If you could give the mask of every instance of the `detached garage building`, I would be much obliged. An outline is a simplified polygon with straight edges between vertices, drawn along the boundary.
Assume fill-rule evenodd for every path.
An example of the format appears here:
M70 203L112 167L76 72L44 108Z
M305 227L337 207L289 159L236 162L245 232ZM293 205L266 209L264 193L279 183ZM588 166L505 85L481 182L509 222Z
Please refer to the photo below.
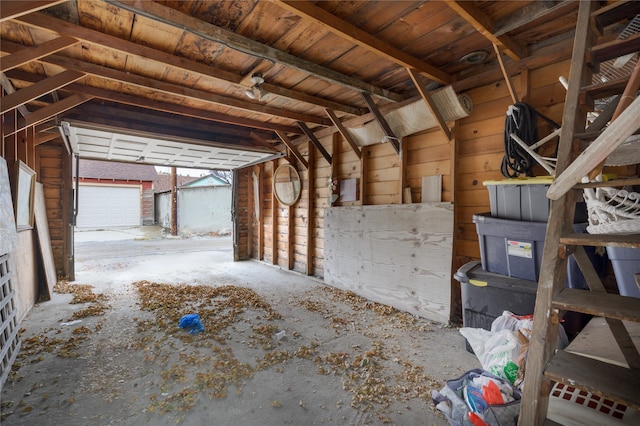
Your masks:
M80 228L96 228L150 225L154 224L154 192L153 183L158 177L154 166L128 163L107 162L91 160L81 160L76 174L78 185L78 213L76 226Z

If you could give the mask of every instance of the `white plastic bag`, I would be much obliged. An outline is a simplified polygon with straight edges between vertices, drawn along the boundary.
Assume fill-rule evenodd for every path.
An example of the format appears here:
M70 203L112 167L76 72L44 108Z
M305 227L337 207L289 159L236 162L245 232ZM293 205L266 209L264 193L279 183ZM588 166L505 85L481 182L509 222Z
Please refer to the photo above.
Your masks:
M488 371L496 376L509 380L511 384L516 380L519 368L517 364L517 360L520 354L520 343L517 333L510 330L504 330L493 332L478 328L463 327L459 331L468 341L481 364L484 370Z
M491 332L497 332L503 330L510 330L516 332L521 332L523 336L530 340L533 324L533 315L521 316L516 315L509 311L503 311L502 315L494 320L491 326ZM557 349L564 349L568 344L568 338L564 329L561 325L558 330L558 336Z

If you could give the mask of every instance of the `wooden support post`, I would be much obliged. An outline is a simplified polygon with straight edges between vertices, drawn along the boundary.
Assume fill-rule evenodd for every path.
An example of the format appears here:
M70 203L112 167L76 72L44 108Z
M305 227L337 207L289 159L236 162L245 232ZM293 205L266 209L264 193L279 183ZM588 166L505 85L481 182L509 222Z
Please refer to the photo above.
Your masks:
M406 176L407 174L407 143L400 140L399 145L400 150L399 157L399 189L398 204L404 204L404 197L405 189L407 182Z
M511 97L514 104L519 102L518 97L513 84L503 61L502 54L497 44L493 43L494 50L495 52L506 83Z
M421 77L417 71L407 68L407 70L415 86L418 90L423 100L436 120L440 129L444 134L448 141L451 139L451 133L440 111L432 100L423 82Z
M358 157L358 158L362 158L361 150L358 146L356 142L343 124L333 111L328 109L324 109L340 133L343 137L349 144Z
M308 163L306 159L302 156L298 150L289 139L284 132L277 130L276 129L276 133L282 141L287 147L292 155L300 162L302 166L306 169L308 168Z
M530 83L530 74L529 69L526 68L521 71L520 76L521 80L520 85L520 95L521 93L520 100L523 102L528 103L529 101L531 84Z
M295 228L294 224L295 220L295 208L293 205L289 205L287 211L288 216L287 229L287 253L288 269L291 270L294 268L295 258Z
M339 165L340 161L339 154L339 137L337 133L332 134L332 145L333 161L329 164L331 164L331 178L336 180L337 184L335 189L331 191L331 195L339 195L339 179L338 181L339 173ZM336 198L338 199L332 205L336 206L340 206L340 198Z
M278 205L279 203L275 195L275 192L273 188L273 184L275 175L275 171L278 165L275 159L272 163L272 170L271 179L272 183L271 188L272 221L272 264L277 266L278 260Z
M176 236L178 232L177 223L177 172L176 167L171 167L171 217L170 232L172 236Z
M253 167L246 170L247 198L247 245L246 256L250 259L253 255L253 229L255 222L254 194L255 188L253 184Z
M307 236L306 253L306 275L313 275L314 266L313 262L315 254L315 153L313 144L310 140L308 143L308 161L310 166L307 170L307 184L308 188L307 209L307 226L306 232Z
M361 160L361 172L360 189L360 193L361 205L366 205L366 199L367 195L366 193L367 183L368 163L368 159L370 155L370 149L367 147L363 147L362 155Z
M264 214L264 207L263 202L264 198L263 194L264 190L263 180L264 172L264 165L262 162L258 167L258 179L257 177L258 185L258 228L258 251L257 256L258 260L264 260L264 222L263 218Z

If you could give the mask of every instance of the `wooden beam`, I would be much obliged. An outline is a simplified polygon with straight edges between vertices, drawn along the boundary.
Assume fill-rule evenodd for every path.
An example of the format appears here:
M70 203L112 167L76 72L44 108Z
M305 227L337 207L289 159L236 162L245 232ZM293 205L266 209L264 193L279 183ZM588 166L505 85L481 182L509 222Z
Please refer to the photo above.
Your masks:
M451 76L434 66L419 59L355 26L341 19L310 2L306 2L282 0L274 0L278 6L305 19L310 20L327 30L361 47L404 67L413 68L427 77L443 84L448 84L452 81Z
M277 266L278 262L278 212L279 202L275 196L274 185L275 172L278 166L278 159L271 162L272 166L271 183L271 199L272 215L271 219L272 225L272 236L271 240L272 246L272 264Z
M532 2L525 5L520 9L512 14L499 19L493 22L493 36L499 37L526 25L531 28L535 27L536 23L543 21L548 21L554 18L559 18L567 15L577 9L578 2L571 0L562 0L557 2L552 6L548 6L548 2L538 1Z
M247 215L246 213L247 221L247 258L253 258L253 230L255 222L255 207L254 202L255 198L254 194L255 188L253 184L253 172L254 168L252 167L246 169L247 199Z
M295 213L295 209L293 205L289 205L287 209L287 260L288 270L293 270L295 262L295 223L294 217Z
M542 261L545 266L540 272L534 312L534 320L527 360L527 378L524 385L519 418L520 424L535 425L542 425L547 413L551 383L544 376L545 369L554 352L558 327L551 325L551 316L556 309L551 309L552 301L558 290L558 286L566 277L566 260L560 256L560 238L566 228L571 228L571 219L574 215L575 205L568 198L558 201L552 201L549 216ZM561 175L571 160L573 148L573 135L580 127L584 130L584 122L577 119L577 114L581 115L586 112L581 109L578 101L580 89L587 80L585 58L591 15L596 6L595 2L580 2L575 35L568 89L564 105L562 130L558 150L556 170Z
M166 6L153 2L142 2L133 0L105 0L109 3L118 7L191 33L208 40L220 43L230 48L252 56L275 62L310 74L316 77L348 88L353 90L366 91L376 96L395 101L403 100L404 96L362 81L308 61L224 29L179 12Z
M315 254L315 151L312 141L307 141L308 158L309 164L312 166L307 169L307 184L308 188L307 193L307 216L306 233L307 237L306 252L306 274L310 276L313 275L314 267L313 263Z
M134 55L147 61L151 60L162 64L166 66L194 73L228 83L233 85L246 86L253 72L265 72L274 65L273 61L262 62L254 68L262 71L253 71L244 77L232 72L177 56L119 38L42 14L35 14L20 18L18 21L30 27L50 32L54 32L111 50L121 52L127 55ZM331 108L355 115L363 114L359 108L268 83L264 83L262 87L267 91L272 94L314 104L326 108Z
M258 182L258 210L259 214L258 221L258 251L257 256L258 260L264 260L264 187L263 189L264 181L263 183L264 175L264 163L260 163L258 166L258 174L257 178Z
M28 1L6 1L2 2L2 6L0 9L0 22L12 19L44 9L56 5L67 2L69 0L56 0L42 1L30 0Z
M361 150L351 135L334 112L332 110L326 109L325 111L342 136L348 143L359 159L362 157Z
M633 369L640 369L640 355L623 323L620 319L615 319L608 317L604 317L607 322L614 337L629 367ZM583 246L576 246L573 255L576 262L586 281L591 292L595 292L606 293L606 290L600 279L598 272L595 269Z
M640 88L640 62L636 62L634 69L625 88L615 109L611 119L611 122L615 121L620 114L631 104L636 94ZM604 161L589 172L589 180L593 180L601 173L604 166Z
M416 71L409 68L406 68L414 84L424 101L427 106L436 120L440 129L448 140L451 140L451 132L448 126L439 110L432 100L430 95L426 89L426 87L420 79L420 77Z
M393 131L380 111L377 107L370 95L362 91L361 94L368 106L371 112L382 129L385 135L391 139L391 143L396 153L400 154L400 144L398 139L395 135Z
M565 194L589 172L596 167L602 162L622 143L630 136L634 134L640 127L640 97L637 97L619 116L616 121L612 122L601 134L597 139L593 142L558 176L555 177L554 181L549 188L547 192L547 197L553 200L556 200Z
M15 87L9 79L4 72L0 72L0 84L8 95L16 93ZM23 117L26 117L30 112L26 106L27 105L21 105L17 107L17 109Z
M4 113L21 105L23 105L45 94L49 93L81 78L85 76L82 72L67 70L39 82L33 84L3 98L0 108L0 113Z
M276 130L276 133L296 159L302 164L305 169L309 169L309 165L307 161L289 139L285 133Z
M202 109L191 108L177 104L144 98L113 91L83 85L76 83L72 83L63 89L77 93L90 95L96 98L107 100L118 103L180 115L209 121L213 121L238 126L272 131L279 130L288 133L302 134L298 126L290 126L231 116ZM10 77L20 80L33 82L42 80L45 77L34 74L31 74L16 70L12 70L6 74Z
M333 163L332 162L332 158L318 139L312 131L308 127L304 122L296 122L300 128L303 132L320 152L329 164Z
M253 131L249 131L249 137L254 141L260 145L271 150L275 150L275 147L267 142L265 140L262 136Z
M514 41L506 35L497 36L493 35L494 25L486 14L483 13L473 2L456 0L446 0L447 5L450 7L491 42L501 47L509 57L516 61L522 59L524 52L522 48Z
M37 135L34 141L34 145L40 145L47 142L62 136L57 132L42 132L38 134Z
M340 166L339 145L338 134L333 133L331 137L332 150L333 156L333 161L330 162L331 170L330 178L336 182L335 188L331 187L330 196L336 195L337 197L336 201L330 205L336 206L340 205L339 191L340 187L339 180L340 172Z
M399 144L400 151L399 156L399 160L398 195L398 204L404 204L404 191L407 184L407 144L401 141Z
M70 37L59 37L36 46L25 48L18 52L3 56L0 65L0 71L4 72L11 69L16 68L20 66L43 57L57 52L79 43L79 41Z
M367 185L368 160L370 153L370 147L364 146L362 152L362 156L360 160L361 175L360 186L359 184L360 190L360 204L364 206L366 203L366 199L367 195L366 191Z
M32 112L25 120L27 126L31 126L37 124L63 112L66 111L93 98L88 95L78 94L74 94L55 103Z
M497 59L508 89L513 103L518 103L518 96L509 74L505 66L499 46L495 43L493 43L493 47L496 54Z
M624 55L634 53L640 50L640 33L632 35L625 39L617 39L601 43L591 48L587 53L590 64L595 65L610 59L617 58Z
M142 76L58 55L52 55L40 61L63 67L67 69L79 71L91 75L147 89L151 89L171 95L175 95L251 112L309 122L325 126L331 126L330 120L324 119L308 114L304 114L278 108L271 107L208 92Z

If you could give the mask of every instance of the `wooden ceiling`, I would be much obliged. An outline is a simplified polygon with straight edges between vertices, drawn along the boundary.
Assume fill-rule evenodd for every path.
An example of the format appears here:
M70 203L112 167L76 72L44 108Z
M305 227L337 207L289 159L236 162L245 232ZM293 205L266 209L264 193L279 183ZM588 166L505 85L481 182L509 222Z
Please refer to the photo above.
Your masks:
M576 1L294 1L274 0L184 1L99 0L2 1L1 16L2 83L5 93L1 103L6 135L35 124L40 138L45 139L53 125L67 119L179 137L236 147L266 150L280 147L283 139L296 143L336 131L336 124L362 124L374 119L374 112L384 112L420 98L422 94L442 85L452 85L457 92L503 79L497 58L497 50L510 74L569 58L578 5ZM254 72L263 75L263 94L258 100L247 97ZM473 52L486 52L485 58Z

